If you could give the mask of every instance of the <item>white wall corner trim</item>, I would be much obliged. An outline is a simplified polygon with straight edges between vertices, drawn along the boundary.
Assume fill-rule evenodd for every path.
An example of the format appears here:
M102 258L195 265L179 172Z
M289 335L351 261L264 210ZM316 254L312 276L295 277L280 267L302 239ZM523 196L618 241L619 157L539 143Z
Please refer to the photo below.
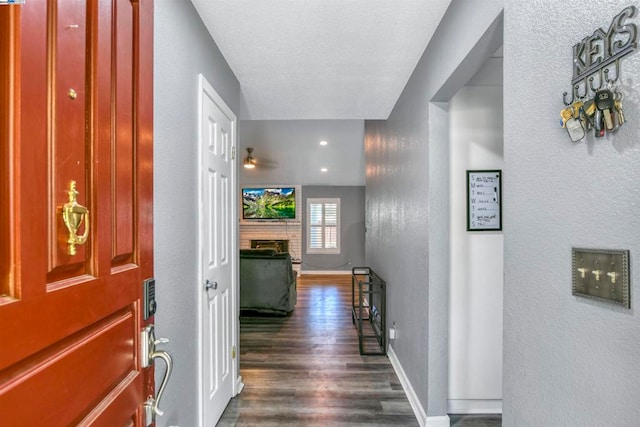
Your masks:
M502 399L448 399L447 412L450 414L502 414Z
M426 427L450 427L450 419L449 417L445 415L446 416L441 416L427 417L426 423Z
M410 382L391 345L389 345L387 353L388 357L396 373L405 392L420 426L423 427L449 427L450 425L448 416L435 417L427 417L426 412L422 406Z

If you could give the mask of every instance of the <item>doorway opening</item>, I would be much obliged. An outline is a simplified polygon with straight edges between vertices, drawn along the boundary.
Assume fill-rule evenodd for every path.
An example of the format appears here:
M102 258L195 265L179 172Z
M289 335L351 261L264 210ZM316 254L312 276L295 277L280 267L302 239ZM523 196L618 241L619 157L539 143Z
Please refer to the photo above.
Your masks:
M485 139L502 138L501 100L496 100L498 113L477 102L473 108L464 104L464 96L475 98L481 90L475 88L483 78L501 82L491 89L502 94L502 53L504 16L500 14L430 100L429 115L429 201L430 209L429 232L429 299L434 308L444 306L444 310L435 309L430 312L428 383L427 407L446 414L501 413L501 403L502 337L502 319L498 320L499 344L495 344L494 353L500 360L496 362L500 374L490 381L500 386L500 393L472 394L469 389L460 388L459 384L467 386L486 381L476 374L484 362L482 354L474 353L473 360L465 359L468 347L483 348L469 334L477 321L471 314L481 319L489 312L498 312L502 317L503 306L489 308L478 303L473 293L464 294L465 301L459 308L452 292L452 270L461 268L457 255L460 251L453 228L465 238L470 233L466 231L466 170L472 167L476 169L502 169L502 165L490 165L486 156L483 164L470 164L470 157L480 161L481 157L474 150L498 151L494 148L473 145L459 152L454 152L452 137L456 137L456 131L451 128L450 121L461 131L472 124L465 121L478 122L475 126L490 124L490 128L499 130L500 135L484 136ZM467 291L480 292L482 284L476 281L476 271L467 265L463 277L466 281ZM469 264L469 254L484 250L468 243L462 250ZM465 131L458 137L475 143L477 135L470 131ZM466 111L456 125L456 108ZM495 232L475 234L481 240ZM463 215L464 220L460 226L456 216ZM454 160L461 164L453 164L453 156L463 156ZM450 337L450 329L459 333ZM462 202L453 203L458 197L462 197ZM462 93L460 100L455 99L458 93ZM503 175L503 180L508 180L508 175ZM462 309L462 318L457 311ZM497 275L502 278L502 270ZM464 357L459 358L459 350ZM490 66L485 64L495 62Z
M449 101L449 199L450 203L449 220L449 325L448 414L488 414L502 413L502 369L503 281L503 231L467 232L467 193L466 170L502 170L504 166L503 147L503 129L502 48L501 47Z

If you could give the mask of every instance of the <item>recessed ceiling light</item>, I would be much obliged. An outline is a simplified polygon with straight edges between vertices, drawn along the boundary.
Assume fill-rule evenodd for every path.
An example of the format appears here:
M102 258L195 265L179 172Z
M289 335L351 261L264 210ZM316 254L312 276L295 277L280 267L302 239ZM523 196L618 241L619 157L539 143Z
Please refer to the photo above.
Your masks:
M329 170L326 168L321 168L321 172L326 172Z
M325 140L321 140L323 141L320 141L320 145L323 146L325 146L329 143Z

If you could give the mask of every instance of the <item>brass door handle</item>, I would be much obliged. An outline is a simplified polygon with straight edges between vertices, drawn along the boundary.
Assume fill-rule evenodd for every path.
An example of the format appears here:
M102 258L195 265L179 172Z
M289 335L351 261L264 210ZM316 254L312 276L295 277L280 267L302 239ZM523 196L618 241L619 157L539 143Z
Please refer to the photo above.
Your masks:
M69 237L67 241L68 245L68 251L69 255L74 255L78 252L76 250L76 245L80 245L85 243L88 237L89 231L89 210L85 207L77 203L77 197L79 193L76 189L76 181L71 181L68 192L69 200L62 208L62 213L63 221L69 232ZM77 235L81 225L84 219L84 232L81 236Z

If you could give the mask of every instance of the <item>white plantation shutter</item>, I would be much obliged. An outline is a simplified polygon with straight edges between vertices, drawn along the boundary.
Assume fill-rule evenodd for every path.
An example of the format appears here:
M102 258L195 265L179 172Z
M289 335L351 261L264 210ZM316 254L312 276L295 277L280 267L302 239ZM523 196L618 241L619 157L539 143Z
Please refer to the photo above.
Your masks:
M309 215L309 220L308 245L310 249L319 250L323 250L322 237L323 213L323 207L322 203L309 203L308 207Z
M307 199L307 253L340 253L339 235L340 199L310 199Z
M325 227L325 238L324 240L326 249L336 249L337 247L337 231L336 227L327 227L329 226Z

